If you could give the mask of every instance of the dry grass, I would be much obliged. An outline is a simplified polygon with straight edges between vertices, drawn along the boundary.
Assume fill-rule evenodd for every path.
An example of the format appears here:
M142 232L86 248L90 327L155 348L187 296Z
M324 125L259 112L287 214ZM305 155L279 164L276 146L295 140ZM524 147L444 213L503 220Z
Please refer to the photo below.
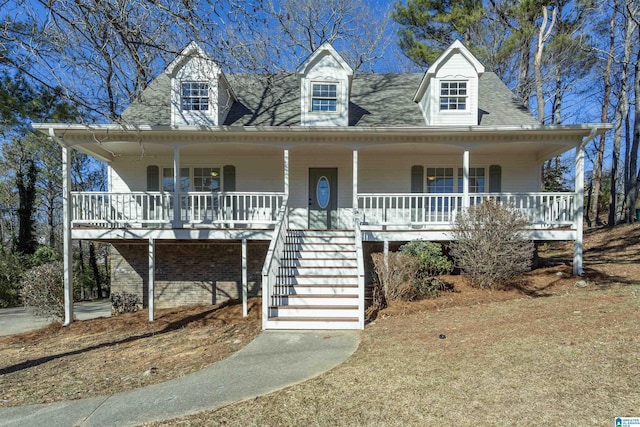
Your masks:
M167 426L243 425L320 425L324 426L359 425L612 425L614 416L638 416L640 412L640 294L640 225L586 233L587 288L576 286L576 278L570 277L570 245L561 243L542 246L543 267L518 279L509 290L480 290L469 287L459 275L446 278L457 290L432 300L393 304L363 331L361 347L346 363L311 381L250 401L156 425ZM250 319L241 319L239 306L212 306L160 311L157 322L148 324L145 312L115 318L73 323L69 328L52 327L26 334L0 338L0 406L94 396L158 382L192 372L218 360L249 342L260 330L259 301L253 299Z
M259 299L250 300L249 318L242 318L241 305L200 306L175 309L157 310L156 321L149 324L147 310L106 319L97 319L72 323L68 328L61 328L60 323L32 332L0 338L0 407L74 399L103 395L161 382L188 374L226 357L250 342L261 331Z
M546 267L522 277L511 290L483 291L470 288L458 277L450 277L458 291L433 300L395 305L386 310L364 331L360 348L346 363L315 379L279 392L210 412L154 425L161 426L258 425L262 426L443 425L570 425L612 425L615 416L638 416L640 412L640 297L640 225L601 231L587 235L587 288L570 275L568 244L553 244L541 249Z

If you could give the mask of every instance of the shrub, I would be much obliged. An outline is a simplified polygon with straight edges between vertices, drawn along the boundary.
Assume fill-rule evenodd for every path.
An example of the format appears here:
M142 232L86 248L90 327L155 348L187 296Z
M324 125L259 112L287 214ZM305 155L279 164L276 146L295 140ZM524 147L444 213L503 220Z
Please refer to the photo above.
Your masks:
M534 251L534 244L523 237L522 230L530 224L520 211L502 206L491 200L469 208L465 211L457 215L452 234L455 240L450 244L450 253L454 257L456 265L464 273L470 277L472 284L482 288L494 288L505 284L516 276L530 270Z
M404 245L400 248L400 252L415 258L418 262L418 270L413 281L415 289L416 297L430 297L437 296L439 292L447 289L447 285L439 279L441 275L450 273L452 269L452 263L450 259L442 253L442 247L439 243L424 241L413 241Z
M139 296L137 295L125 292L117 292L111 294L112 315L116 315L124 313L133 313L138 311L142 306L142 302Z
M62 319L64 315L64 295L63 272L63 266L61 262L52 262L37 266L27 271L23 276L21 294L25 307L31 307L36 315L56 319Z
M52 248L48 246L40 246L35 252L32 256L32 260L33 266L37 266L54 262L60 260L58 253Z
M20 304L20 296L21 278L24 272L24 266L26 262L25 258L17 253L0 250L0 308L12 307Z
M372 258L375 274L377 278L372 287L372 302L365 314L369 320L374 318L377 312L385 308L391 300L409 299L409 296L413 294L413 279L417 273L419 265L416 259L404 254L391 252L388 255L386 263L385 258L383 253L376 253L372 254Z

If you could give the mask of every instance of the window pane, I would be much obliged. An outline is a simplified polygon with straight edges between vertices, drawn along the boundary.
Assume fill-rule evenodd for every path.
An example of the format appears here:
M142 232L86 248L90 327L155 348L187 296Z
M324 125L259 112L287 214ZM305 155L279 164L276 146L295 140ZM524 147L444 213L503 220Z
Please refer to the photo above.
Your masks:
M453 187L454 183L453 176L453 168L427 168L427 179L426 184L427 192L432 193L453 193Z
M162 181L163 183L162 187L163 191L172 192L173 192L173 169L171 168L163 168L163 177Z
M475 168L471 167L473 168L469 168L469 193L480 193L485 192L485 168ZM458 168L458 192L461 193L463 192L463 168Z
M466 110L467 88L467 82L459 81L444 81L440 83L440 110Z
M316 111L333 112L337 111L337 84L327 84L313 83L312 88L311 111Z
M194 168L194 191L219 191L220 187L220 168Z
M182 104L182 109L186 111L203 111L209 109L209 85L205 82L185 82L181 84Z
M170 192L174 191L173 179L174 175L173 172L173 168L163 168L163 174L162 183L163 191ZM190 192L190 172L189 168L180 168L180 192Z

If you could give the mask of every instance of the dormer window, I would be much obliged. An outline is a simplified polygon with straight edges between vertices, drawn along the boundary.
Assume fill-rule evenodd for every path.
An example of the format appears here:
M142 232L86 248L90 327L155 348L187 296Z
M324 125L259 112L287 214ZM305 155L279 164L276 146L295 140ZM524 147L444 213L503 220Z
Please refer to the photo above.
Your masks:
M440 87L440 111L455 110L467 110L467 81L442 81Z
M337 83L312 83L312 88L311 111L318 112L337 112Z
M206 82L183 82L181 85L181 103L183 111L204 111L209 110L209 84Z

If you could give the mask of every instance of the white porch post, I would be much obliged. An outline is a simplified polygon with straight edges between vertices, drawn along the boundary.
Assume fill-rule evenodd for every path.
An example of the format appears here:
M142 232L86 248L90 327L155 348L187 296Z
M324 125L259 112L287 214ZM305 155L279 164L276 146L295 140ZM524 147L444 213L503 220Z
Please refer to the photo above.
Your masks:
M576 237L574 243L573 266L573 275L583 275L583 237L584 207L584 145L581 145L576 148L575 163L575 188L576 198L575 215Z
M469 149L466 147L463 156L463 207L467 209L470 205L469 192Z
M289 196L289 150L285 148L284 153L284 191L285 195Z
M155 239L150 238L148 242L148 312L148 318L150 322L154 322L155 300Z
M353 150L353 189L353 204L354 216L356 215L358 208L358 150Z
M248 305L247 301L248 295L247 265L247 239L243 239L242 242L242 294L243 314L244 318L248 316Z
M173 175L173 180L174 190L173 195L174 199L173 208L173 221L172 225L175 229L181 226L181 213L180 186L181 182L180 177L180 155L179 148L175 146L174 150Z
M63 326L67 326L71 324L73 320L73 272L72 265L73 261L72 254L71 221L71 176L70 172L71 166L71 149L62 145L62 161L63 183L63 249L64 299L64 309L65 317ZM49 133L53 134L52 129Z

